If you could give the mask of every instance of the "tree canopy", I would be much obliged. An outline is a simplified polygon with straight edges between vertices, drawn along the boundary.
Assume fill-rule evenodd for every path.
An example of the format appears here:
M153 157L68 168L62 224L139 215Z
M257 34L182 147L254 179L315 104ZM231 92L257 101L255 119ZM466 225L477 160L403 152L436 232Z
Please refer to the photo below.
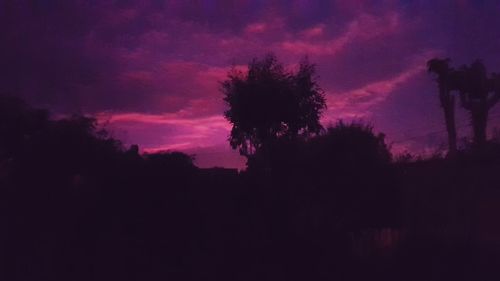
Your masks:
M322 127L319 121L322 113L326 108L324 93L318 84L314 66L305 59L301 62L296 72L288 70L280 63L274 55L270 54L262 59L255 59L250 62L246 72L231 70L228 74L227 80L223 81L221 89L224 95L224 100L229 108L223 116L232 124L232 128L229 140L233 149L239 148L240 153L245 156L249 156L266 144L281 137L292 138L320 133Z
M340 121L333 126L329 126L319 134L306 140L281 138L269 144L265 152L258 151L251 159L248 164L249 170L256 171L267 168L273 172L279 171L286 173L293 170L316 175L321 174L327 177L331 176L330 170L345 171L341 173L345 177L347 171L379 172L377 167L386 167L390 162L392 157L389 148L385 142L385 135L381 133L375 133L371 125L360 123L347 123Z

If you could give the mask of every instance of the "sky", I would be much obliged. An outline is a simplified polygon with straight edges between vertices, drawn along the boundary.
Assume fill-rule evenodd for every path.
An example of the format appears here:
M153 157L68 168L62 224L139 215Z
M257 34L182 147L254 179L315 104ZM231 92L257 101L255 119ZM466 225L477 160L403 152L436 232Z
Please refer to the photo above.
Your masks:
M48 108L57 115L79 113L95 115L102 125L127 145L138 144L142 151L177 150L196 155L197 166L244 167L244 159L231 149L227 140L231 126L222 116L225 109L219 82L225 79L231 67L245 68L250 60L273 52L290 70L305 56L317 66L320 86L325 90L328 108L322 119L323 126L327 126L341 119L372 124L376 132L383 132L394 153L410 152L420 154L431 153L445 147L446 136L435 83L424 67L427 60L436 57L450 57L455 67L481 58L490 72L500 72L500 1L446 1L374 1L352 0L322 1L223 0L173 1L144 0L54 1L0 0L0 94L16 95L39 107ZM459 137L468 137L471 131L466 113L459 110L458 117ZM493 110L489 127L492 131L500 121L500 110Z

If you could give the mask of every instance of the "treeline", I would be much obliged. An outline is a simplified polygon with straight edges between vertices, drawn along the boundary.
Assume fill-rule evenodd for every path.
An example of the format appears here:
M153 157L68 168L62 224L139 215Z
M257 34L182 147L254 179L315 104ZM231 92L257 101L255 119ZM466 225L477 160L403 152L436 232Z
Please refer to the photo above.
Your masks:
M1 234L2 250L1 274L5 280L154 280L168 278L179 280L220 279L235 280L255 280L273 276L286 279L338 274L348 262L349 244L348 232L364 227L398 225L397 193L389 171L390 156L381 136L375 136L367 126L340 124L312 142L277 142L272 153L253 157L247 172L240 173L223 169L200 169L194 166L192 157L183 153L171 152L140 155L136 146L126 148L104 130L99 130L95 119L83 116L52 119L47 111L32 108L19 99L2 97L0 101L0 148L1 218L4 229Z
M193 165L192 157L183 153L169 152L140 155L136 146L127 148L98 127L94 119L82 115L54 120L47 111L34 109L18 99L1 97L0 102L0 154L1 252L0 273L3 280L329 280L364 280L368 278L392 280L473 280L467 278L491 276L498 261L497 249L488 246L488 252L477 245L473 225L477 219L463 206L473 206L474 187L487 188L496 187L495 169L499 167L498 156L481 157L463 152L461 158L453 160L439 158L418 161L394 162L382 135L376 135L367 125L339 123L312 138L281 138L267 143L266 148L249 157L248 169L241 173L224 169L200 169Z

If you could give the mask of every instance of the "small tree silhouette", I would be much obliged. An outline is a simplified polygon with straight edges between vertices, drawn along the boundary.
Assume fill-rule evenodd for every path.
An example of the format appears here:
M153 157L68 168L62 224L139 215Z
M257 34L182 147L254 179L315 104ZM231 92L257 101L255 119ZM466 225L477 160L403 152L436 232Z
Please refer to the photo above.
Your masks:
M374 133L372 126L360 123L346 123L339 121L334 127L328 127L325 133L313 139L308 143L311 148L313 161L326 168L338 167L351 170L363 168L365 166L373 166L388 165L391 160L391 154L389 149L385 143L385 135L380 133L378 134Z
M10 158L21 152L28 141L34 137L40 134L41 131L46 130L49 125L49 113L45 110L36 109L32 108L22 100L18 98L6 96L0 96L0 160Z
M268 55L261 60L255 59L249 64L246 74L233 69L228 75L228 79L222 82L222 91L224 95L224 100L229 107L224 116L233 125L229 139L233 149L239 148L241 154L248 157L254 154L258 150L277 139L284 137L293 139L299 136L306 136L319 133L322 127L319 122L320 117L326 106L323 91L318 85L314 65L305 60L300 63L299 70L294 73L285 69L274 55Z
M453 155L456 151L456 133L454 115L454 97L450 91L458 91L460 99L460 105L470 113L473 129L474 144L480 147L484 146L486 139L487 122L489 111L500 99L500 75L494 73L488 79L486 68L480 60L477 60L469 66L465 65L456 70L448 66L451 59L440 59L437 58L427 61L428 71L436 73L440 96L440 103L444 110L446 126L449 140L449 153Z
M457 150L457 137L455 121L455 102L454 97L451 93L452 90L461 90L461 81L458 74L454 69L449 67L450 58L443 59L435 58L427 61L428 72L432 72L437 74L437 80L439 91L439 96L440 104L443 109L445 120L446 129L448 134L449 155L454 155Z
M491 78L488 78L486 68L480 60L477 60L469 66L463 65L460 70L465 77L461 96L461 105L470 112L473 129L474 144L481 146L485 145L486 139L487 121L490 109L498 102L500 95L498 78L498 74L492 74ZM493 95L489 94L493 91Z

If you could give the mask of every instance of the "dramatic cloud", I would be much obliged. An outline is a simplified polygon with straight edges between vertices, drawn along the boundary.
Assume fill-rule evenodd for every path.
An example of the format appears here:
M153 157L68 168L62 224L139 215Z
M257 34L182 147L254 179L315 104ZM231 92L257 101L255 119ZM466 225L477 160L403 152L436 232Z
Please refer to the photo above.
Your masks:
M430 152L444 142L442 118L433 81L425 71L425 61L435 56L451 57L457 66L481 57L490 71L500 71L499 1L340 1L248 1L244 0L226 1L113 1L20 1L0 2L0 59L3 67L0 71L0 93L18 95L39 106L47 107L58 113L84 112L94 114L128 144L137 143L146 151L177 149L198 154L198 163L203 166L211 165L242 166L242 159L230 150L226 140L231 126L221 117L224 110L219 84L232 66L243 68L251 59L273 51L286 64L293 67L304 55L317 64L321 83L326 92L329 108L323 119L325 125L339 119L362 120L372 123L377 131L385 132L395 151ZM468 134L466 114L460 114L461 136Z

